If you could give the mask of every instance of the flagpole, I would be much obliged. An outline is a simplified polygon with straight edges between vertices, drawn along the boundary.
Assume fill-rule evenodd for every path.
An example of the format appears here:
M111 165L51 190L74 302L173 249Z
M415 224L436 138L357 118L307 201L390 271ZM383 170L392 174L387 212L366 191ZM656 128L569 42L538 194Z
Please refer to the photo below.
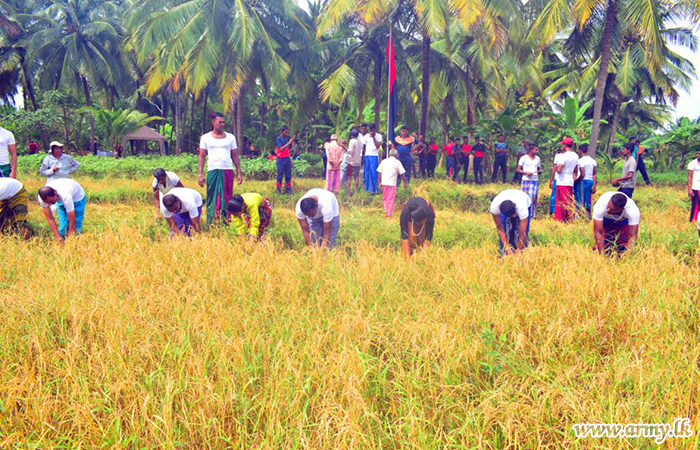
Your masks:
M387 120L387 144L385 152L385 160L389 155L389 137L390 133L389 128L391 109L391 90L392 88L390 84L391 82L391 65L389 61L387 61ZM393 47L393 26L391 20L389 20L389 41L391 46Z

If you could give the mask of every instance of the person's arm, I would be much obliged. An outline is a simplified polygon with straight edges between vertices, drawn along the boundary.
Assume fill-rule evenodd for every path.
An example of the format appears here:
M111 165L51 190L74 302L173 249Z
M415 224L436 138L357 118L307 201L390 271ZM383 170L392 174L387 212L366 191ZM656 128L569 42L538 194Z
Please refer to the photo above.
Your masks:
M506 235L501 220L500 215L496 214L492 214L495 225L496 223L497 232L499 239L503 245L507 255L511 255L514 254L513 250L508 244Z
M17 178L17 153L16 144L13 143L8 145L8 149L10 153L11 157L11 169L10 178Z
M405 257L410 258L410 253L411 255L410 248L410 244L409 239L402 239L402 253Z
M630 170L627 174L620 178L613 180L612 184L615 185L616 183L618 184L630 179L633 178L635 172L631 171Z
M430 214L426 220L425 227L426 227L425 236L426 238L423 245L423 248L426 249L430 247L433 237L435 222L435 216L434 213L431 217Z
M578 164L575 166L574 173L574 180L579 180L579 178L583 178L583 175Z
M593 172L592 177L593 183L591 193L594 194L596 193L597 183L597 167L594 166L593 168Z
M405 177L405 174L400 174L403 185L405 190L408 190L408 184Z
M519 224L519 237L516 252L520 252L524 250L525 246L525 243L527 235L527 226L528 222L527 218L523 219L520 219Z
M207 155L207 151L206 149L199 147L198 170L199 175L198 179L198 183L200 187L204 187L205 183L205 179L203 173Z
M305 240L305 242L307 246L311 246L312 244L310 233L310 231L307 219L298 219L299 224L302 230L302 233Z
M524 165L520 164L516 167L516 172L520 174L530 176L531 174L529 173L525 173L523 169L523 166Z
M67 171L69 175L77 171L80 166L80 163L72 157L68 155L68 159L70 163L69 169L68 167Z
M692 184L693 172L692 170L688 170L687 183L687 188L688 196L692 198L694 195L692 188Z
M553 183L555 176L555 174L556 164L553 164L551 170L550 169L549 187L551 188L553 187Z
M176 234L182 234L183 229L178 228L177 224L172 216L165 219L169 225L171 230Z
M240 159L238 153L238 149L234 147L231 151L231 157L237 173L237 183L240 185L243 181L242 174L240 166Z
M605 251L605 237L603 225L603 220L593 220L594 236L596 246L596 250L601 254Z
M565 164L560 164L556 165L556 171L557 173L561 173L563 171L564 165Z
M242 217L237 217L233 215L231 217L231 224L243 241L246 241L248 232L246 223ZM251 232L252 230L252 221L251 219Z
M42 163L39 172L40 175L45 177L49 177L53 175L55 171L53 168L49 167L49 165L48 161L49 157L47 155L42 161Z
M53 214L51 210L50 205L42 208L50 228L53 232L56 238L61 244L64 240L59 233L57 225Z
M328 221L330 222L324 222L323 225L323 232L322 243L321 247L324 248L328 248L328 245L330 241L330 237L332 226L332 222Z
M410 220L410 213L407 208L404 208L401 213L399 218L400 224L400 229L402 244L401 242L402 252L406 258L410 258L411 254L410 247L410 237L408 228L408 224Z
M629 225L628 233L629 237L628 238L628 242L625 247L627 251L631 251L633 247L636 242L638 235L639 224L636 225Z
M198 215L197 217L191 218L193 230L197 233L201 233L201 223L200 218Z
M295 140L295 136L293 136L285 145L280 148L280 151L284 150L288 148L293 144Z
M161 217L160 212L160 190L155 188L154 193L154 203L156 211L156 220L157 220Z

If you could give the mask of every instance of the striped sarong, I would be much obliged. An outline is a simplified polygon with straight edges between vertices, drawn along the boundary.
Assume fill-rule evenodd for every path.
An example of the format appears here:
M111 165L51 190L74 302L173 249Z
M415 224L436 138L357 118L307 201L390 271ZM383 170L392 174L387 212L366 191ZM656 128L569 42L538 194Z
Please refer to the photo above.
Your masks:
M529 211L531 218L536 218L539 187L539 181L529 181L521 180L521 190L525 192L529 196L531 200L531 205Z
M9 232L15 232L25 226L28 213L28 192L23 188L9 199L0 202L0 232L4 233Z
M206 196L207 223L212 224L215 220L220 219L223 211L224 220L228 221L229 216L226 205L233 197L234 175L234 170L229 170L216 169L208 171L207 175Z

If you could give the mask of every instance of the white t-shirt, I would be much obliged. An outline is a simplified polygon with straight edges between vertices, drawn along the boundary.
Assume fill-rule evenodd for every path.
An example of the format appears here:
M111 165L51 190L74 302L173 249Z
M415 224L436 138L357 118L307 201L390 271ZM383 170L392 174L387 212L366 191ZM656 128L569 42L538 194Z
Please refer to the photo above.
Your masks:
M602 195L595 204L593 209L592 218L593 220L602 221L606 218L619 222L627 218L629 225L639 225L640 221L640 211L637 205L631 198L627 197L627 202L622 213L618 216L609 215L607 211L607 206L611 199L616 194L626 195L617 191L610 191Z
M591 156L585 155L579 159L579 165L580 169L584 174L584 180L593 180L593 172L595 167L597 167L597 163Z
M311 189L297 202L295 210L296 216L299 220L309 219L318 219L322 218L324 222L331 222L335 217L339 216L339 205L335 195L331 192L324 189ZM301 204L302 200L312 196L318 197L318 210L315 217L307 217L301 210Z
M16 142L13 133L3 128L0 128L0 165L7 165L11 163L9 151L9 145L14 145Z
M14 196L23 188L23 184L19 181L15 179L7 177L0 177L0 201L4 201L10 199Z
M166 171L166 185L164 186L158 182L157 178L154 177L152 184L153 190L159 190L162 195L169 193L169 191L176 187L176 186L180 181L179 177L173 172Z
M523 172L530 172L534 174L532 176L524 175L522 176L522 180L527 181L538 181L538 171L541 164L541 160L539 156L535 156L533 160L530 156L526 154L521 157L518 163L518 166L522 166Z
M232 150L237 149L237 142L234 134L225 133L226 137L222 139L217 139L212 136L213 131L201 136L200 148L206 150L208 155L208 171L215 170L233 170L233 163L231 155Z
M688 165L688 170L693 172L692 183L692 187L691 185L692 190L700 190L700 164L696 158L691 161Z
M81 185L74 180L67 178L63 178L61 179L49 180L46 185L53 188L57 192L59 199L58 201L63 203L67 213L68 212L74 211L74 203L83 200L85 197L85 192ZM40 196L37 196L38 203L43 208L51 206L43 201Z
M174 188L169 191L167 195L174 195L181 201L181 208L178 212L179 214L188 213L191 219L199 217L199 212L198 208L204 204L200 193L193 189L189 188ZM162 213L165 218L172 218L174 214L166 209L163 203L163 199L166 195L162 195L160 201L160 208Z
M491 203L490 208L491 214L497 215L501 215L500 207L503 202L509 200L515 204L518 217L520 220L527 219L529 215L529 208L531 205L530 197L522 190L510 189L503 191L496 196Z
M378 148L376 144L375 145L375 140L381 144L383 138L379 133L375 133L374 139L368 132L365 136L364 134L362 141L365 146L365 156L378 156Z
M406 171L401 162L396 157L390 157L381 161L377 169L377 172L382 174L381 181L381 186L396 186L399 175L404 174Z
M556 154L554 161L554 165L562 165L564 166L561 173L556 173L555 175L557 186L574 186L574 180L573 173L578 164L578 157L576 153L572 151L565 151L567 152Z

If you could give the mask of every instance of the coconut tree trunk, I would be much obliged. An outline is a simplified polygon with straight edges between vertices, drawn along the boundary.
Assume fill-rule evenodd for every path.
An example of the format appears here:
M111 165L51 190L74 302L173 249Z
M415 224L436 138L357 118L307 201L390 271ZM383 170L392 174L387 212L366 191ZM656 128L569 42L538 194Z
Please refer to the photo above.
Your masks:
M195 118L196 100L192 94L192 102L190 116L190 124L188 130L188 147L187 145L188 152L192 150L194 145L193 138L194 140L193 132L195 125Z
M618 126L621 113L621 106L619 101L616 104L615 112L613 118L613 122L612 122L610 134L607 145L607 154L612 157L612 145L615 139L617 126Z
M238 106L238 101L232 97L230 99L230 112L231 130L232 134L236 135L237 133L236 127L237 121L237 117L236 110Z
M375 55L374 68L374 79L373 92L375 100L374 111L374 123L377 130L379 130L380 122L380 117L382 100L381 93L382 69L382 59L381 55Z
M618 10L618 6L615 0L610 0L606 11L605 22L602 39L602 45L601 60L596 88L594 105L592 129L589 146L589 153L591 157L595 157L596 148L598 139L602 109L610 59L614 27Z
M90 107L92 106L89 87L88 81L85 77L81 75L80 77L82 82L86 103L87 106ZM90 123L90 149L94 154L95 125L95 120L93 115L91 114L89 119Z
M202 112L201 131L201 135L205 134L207 118L208 94L208 93L205 89L204 95L204 99Z
M21 68L25 86L26 90L26 94L30 100L34 111L38 111L38 106L32 83L31 78L28 74L26 67L26 65L22 59Z
M430 80L430 52L431 38L424 34L422 45L422 94L421 109L420 132L421 135L425 136L427 129L429 106Z
M182 131L182 127L181 102L180 95L176 91L175 102L175 117L176 139L176 154L179 155L182 153L182 138L183 140Z
M238 97L237 103L236 114L236 131L237 133L236 138L242 143L243 125L243 115L244 95L244 91L242 87Z
M189 109L189 104L190 98L188 93L183 94L185 98L184 100L184 104L180 111L181 115L181 122L182 144L182 149L183 153L188 147L188 143L186 139L187 135L188 135L187 130L187 113Z

